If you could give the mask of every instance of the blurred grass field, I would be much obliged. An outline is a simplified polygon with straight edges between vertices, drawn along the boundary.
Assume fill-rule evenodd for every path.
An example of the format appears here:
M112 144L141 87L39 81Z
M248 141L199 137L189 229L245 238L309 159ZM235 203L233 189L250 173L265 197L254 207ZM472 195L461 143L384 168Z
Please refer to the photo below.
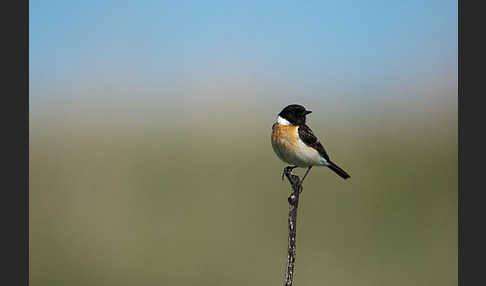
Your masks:
M271 126L281 108L294 100L268 96L264 101L255 96L222 99L227 90L221 90L221 94L201 99L184 97L170 101L155 96L140 105L127 98L121 103L102 96L75 101L66 100L62 106L44 106L34 101L31 109L30 144L30 261L31 285L277 285L282 284L286 257L289 184L280 180L283 165L273 153L269 140ZM301 285L457 285L457 100L454 91L445 96L418 96L409 100L353 101L346 97L331 97L327 100L301 97L299 102L314 111L307 122L322 141L332 159L351 174L351 180L344 181L325 168L313 169L306 181L299 209L295 284Z

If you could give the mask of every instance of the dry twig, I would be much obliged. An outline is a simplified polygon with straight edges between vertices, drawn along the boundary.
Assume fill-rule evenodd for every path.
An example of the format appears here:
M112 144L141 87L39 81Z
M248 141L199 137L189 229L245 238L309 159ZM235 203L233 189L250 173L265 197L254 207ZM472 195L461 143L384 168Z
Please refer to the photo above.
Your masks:
M293 280L295 260L296 250L296 232L297 212L299 200L299 196L302 191L302 186L300 178L297 176L292 174L292 168L288 167L284 169L284 174L288 180L291 185L292 189L291 193L288 199L289 204L288 223L288 252L287 261L284 284L285 286L289 286L293 285Z

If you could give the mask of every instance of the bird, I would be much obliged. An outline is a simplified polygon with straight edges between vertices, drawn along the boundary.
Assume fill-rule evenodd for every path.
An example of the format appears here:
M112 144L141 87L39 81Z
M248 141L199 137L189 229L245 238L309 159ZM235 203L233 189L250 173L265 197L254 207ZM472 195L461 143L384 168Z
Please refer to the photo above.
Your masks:
M289 104L279 113L275 122L272 126L271 141L273 149L277 156L283 161L291 165L284 168L284 172L298 167L307 168L305 173L301 181L301 184L313 166L324 166L329 168L342 178L345 179L351 178L349 174L332 161L326 152L320 141L314 134L310 127L306 125L306 116L313 112L307 109L303 106L298 104Z

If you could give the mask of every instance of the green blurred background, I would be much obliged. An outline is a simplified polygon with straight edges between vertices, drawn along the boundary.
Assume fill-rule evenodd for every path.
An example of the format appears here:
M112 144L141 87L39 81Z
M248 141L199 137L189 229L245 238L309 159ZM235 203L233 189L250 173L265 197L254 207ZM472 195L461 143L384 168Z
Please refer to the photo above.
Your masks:
M220 4L180 7L175 4L118 4L107 1L97 5L31 1L30 103L30 285L278 285L283 282L287 242L288 183L280 178L283 166L271 149L270 131L278 112L289 103L300 103L313 112L307 120L333 160L352 175L346 182L324 167L311 170L299 206L295 284L300 285L457 285L457 3L432 2L397 6L380 3L338 6L327 2L320 7L283 4L274 9L253 4ZM171 25L169 32L160 28L180 17L186 26ZM335 18L325 18L319 11L335 9ZM292 13L300 17L295 30L289 22ZM172 15L171 21L157 18L158 12ZM255 19L274 19L253 24ZM375 17L355 18L361 13ZM253 11L248 17L241 8ZM172 45L168 52L163 44Z

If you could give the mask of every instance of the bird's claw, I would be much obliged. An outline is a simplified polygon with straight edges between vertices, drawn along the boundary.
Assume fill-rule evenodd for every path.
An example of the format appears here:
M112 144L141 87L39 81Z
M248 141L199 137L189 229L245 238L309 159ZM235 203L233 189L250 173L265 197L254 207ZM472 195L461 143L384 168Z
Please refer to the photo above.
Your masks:
M297 167L298 166L286 166L283 170L282 176L282 180L284 180L284 176L292 173L293 169Z

